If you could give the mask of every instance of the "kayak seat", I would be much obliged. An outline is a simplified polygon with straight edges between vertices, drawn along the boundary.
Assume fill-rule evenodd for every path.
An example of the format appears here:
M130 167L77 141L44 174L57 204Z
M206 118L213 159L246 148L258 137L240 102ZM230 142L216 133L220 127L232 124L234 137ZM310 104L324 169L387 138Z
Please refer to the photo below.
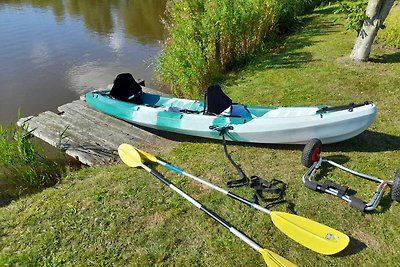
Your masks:
M110 92L110 96L118 100L119 100L136 104L141 104L142 102L141 98L142 90L141 86L138 84L130 73L120 73L122 74L118 74L114 81L112 88Z
M209 87L208 87L205 93L204 100L205 105L204 112L202 112L206 115L216 115L220 114L230 107L233 103L231 99L223 92L220 86L221 85L213 85Z
M204 115L219 115L231 117L249 118L253 117L251 113L245 105L238 104L233 102L221 89L220 85L213 85L208 87L205 94L204 100L205 106L204 111Z

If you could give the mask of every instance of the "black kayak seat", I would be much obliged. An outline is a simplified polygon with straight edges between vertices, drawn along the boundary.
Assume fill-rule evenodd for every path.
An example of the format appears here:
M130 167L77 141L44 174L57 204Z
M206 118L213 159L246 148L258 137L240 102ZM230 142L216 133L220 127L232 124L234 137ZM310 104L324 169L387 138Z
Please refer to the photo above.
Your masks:
M141 104L142 102L140 98L142 93L142 89L139 83L138 84L132 75L133 74L127 73L120 73L122 74L118 74L114 81L113 87L112 88L109 94L114 98L118 100L129 102L137 104Z
M232 101L222 90L220 86L221 85L213 85L209 87L208 87L205 93L205 99L204 101L205 105L204 114L213 115L220 114L232 105Z
M251 118L252 116L246 106L239 104L235 103L224 93L219 85L213 85L208 87L205 94L205 98L204 103L205 103L204 114L207 115L220 115L234 117Z

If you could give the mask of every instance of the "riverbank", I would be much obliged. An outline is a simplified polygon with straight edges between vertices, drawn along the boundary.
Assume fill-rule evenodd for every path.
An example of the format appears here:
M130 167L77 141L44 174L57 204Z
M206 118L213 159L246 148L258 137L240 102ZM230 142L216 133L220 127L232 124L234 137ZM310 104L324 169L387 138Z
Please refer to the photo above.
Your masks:
M167 189L142 169L134 169L121 165L85 169L70 173L56 186L14 202L0 209L0 265L56 265L177 266L263 266L264 262L259 255L192 206L178 195ZM244 68L226 76L221 87L236 102L258 105L274 105L281 106L326 104L337 105L370 100L377 104L378 116L369 130L357 137L341 143L324 146L324 155L358 171L392 180L396 169L400 167L400 114L397 97L400 92L400 51L374 49L371 63L354 63L346 60L356 36L334 22L333 8L324 8L304 18L305 28L290 36L271 54L260 55ZM346 203L332 196L311 191L302 185L301 177L306 170L299 162L303 146L257 145L244 145L228 144L231 155L248 175L256 175L268 179L277 178L287 183L286 202L272 209L294 213L328 225L347 234L352 238L349 246L344 252L332 257L319 255L290 240L275 227L267 215L254 211L200 185L153 165L176 184L261 244L300 266L397 266L399 261L398 249L400 242L398 238L400 203L390 201L390 195L386 193L377 211L365 214L352 208ZM222 143L199 139L198 142L183 142L171 153L157 155L179 167L224 187L227 181L237 178L235 171L225 158ZM368 200L377 184L352 177L337 170L329 170L324 177L356 190L359 198ZM250 199L253 193L247 188L236 188L232 192Z

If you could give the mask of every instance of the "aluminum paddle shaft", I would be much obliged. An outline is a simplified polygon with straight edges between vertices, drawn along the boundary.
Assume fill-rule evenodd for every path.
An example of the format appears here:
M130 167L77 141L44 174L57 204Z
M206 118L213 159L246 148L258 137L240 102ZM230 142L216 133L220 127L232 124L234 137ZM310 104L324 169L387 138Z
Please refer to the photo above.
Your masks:
M130 149L130 145L122 144L118 149L119 154L123 162L127 165L131 167L141 167L148 172L154 176L163 183L170 188L176 192L195 206L201 210L210 217L217 222L223 226L236 236L262 255L267 265L271 267L293 267L297 266L286 259L277 254L273 252L263 248L253 240L249 237L232 226L232 225L217 214L210 210L187 194L183 191L178 188L161 174L155 170L150 168L141 162L141 158L138 152L135 150Z
M350 240L346 234L320 223L314 221L310 219L296 215L283 212L270 211L270 210L259 205L251 202L239 196L187 172L175 166L165 162L148 153L129 145L127 145L129 149L135 149L139 154L143 160L155 162L163 166L180 174L188 177L228 196L240 202L270 215L273 223L278 229L297 242L310 249L321 254L328 255L336 254L346 248Z

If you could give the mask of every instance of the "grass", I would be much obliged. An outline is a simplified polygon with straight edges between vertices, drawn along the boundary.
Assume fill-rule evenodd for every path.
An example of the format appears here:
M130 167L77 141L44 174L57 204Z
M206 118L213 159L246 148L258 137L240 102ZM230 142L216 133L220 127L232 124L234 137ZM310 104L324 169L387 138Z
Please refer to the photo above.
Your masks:
M378 32L378 37L377 35L378 40L384 41L389 45L396 48L400 48L400 2L398 1L397 0L392 8L384 24L385 24L386 28L383 30Z
M37 194L20 199L0 209L0 266L249 266L263 266L264 262L261 256L144 171L121 165L85 169L68 175L62 182ZM400 167L400 111L398 107L400 76L400 51L386 51L378 46L373 50L371 63L354 63L346 60L357 36L344 30L344 25L331 23L338 15L332 15L332 8L323 8L304 18L304 28L281 42L281 46L267 54L260 55L245 67L228 75L221 82L226 93L237 102L264 105L294 105L341 104L371 100L377 104L379 110L376 120L368 131L348 141L324 146L323 155L358 171L392 180L396 169ZM268 179L277 178L287 183L286 202L273 209L295 213L338 229L351 237L350 246L336 256L321 256L290 240L275 227L267 215L252 210L198 184L153 165L177 185L236 226L263 246L281 255L300 266L398 266L400 261L400 241L398 237L400 204L390 200L390 194L386 193L378 209L374 212L362 213L352 208L346 203L330 195L313 192L302 185L301 178L306 169L299 163L303 146L229 144L228 150L248 175L258 175ZM221 186L229 180L238 178L224 155L222 143L197 139L192 142L182 142L172 153L161 155L163 159ZM329 169L323 178L347 185L356 191L359 198L368 200L376 187L375 183L362 180L334 169ZM247 188L236 188L232 192L250 199L253 192Z

